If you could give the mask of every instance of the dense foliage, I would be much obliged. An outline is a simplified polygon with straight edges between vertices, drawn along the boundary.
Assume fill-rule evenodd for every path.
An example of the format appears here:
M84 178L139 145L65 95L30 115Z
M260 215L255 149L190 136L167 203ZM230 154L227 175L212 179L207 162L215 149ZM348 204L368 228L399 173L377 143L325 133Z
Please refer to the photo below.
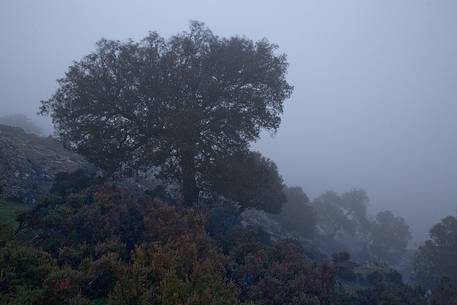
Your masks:
M307 238L313 237L316 232L317 217L315 209L310 203L309 199L301 187L288 187L285 189L286 201L282 207L280 214L273 216L281 225L285 230L296 232L301 236Z
M376 214L375 217L368 215L367 211L369 199L364 190L356 189L342 194L334 192L327 192L313 200L313 207L316 211L318 220L317 225L320 236L325 242L336 250L349 250L360 259L370 261L379 261L392 265L396 265L407 255L407 247L412 237L408 225L402 217L396 216L390 211L382 211Z
M0 303L13 305L46 304L121 304L125 305L144 304L314 304L318 305L363 304L406 304L417 305L420 295L403 285L399 275L387 268L364 268L349 261L349 256L340 255L332 261L318 263L308 258L298 242L283 240L274 241L260 228L242 226L239 214L231 204L207 210L187 209L155 200L148 196L134 197L129 193L116 187L107 185L92 186L80 190L79 185L73 185L73 192L62 194L58 192L42 201L31 210L23 213L18 217L19 225L17 231L2 229L0 256Z
M430 230L430 239L420 246L416 254L414 265L416 280L419 285L426 289L430 289L434 292L436 304L457 304L457 217L452 216L448 216Z
M258 208L271 213L278 213L286 199L284 192L284 185L281 177L274 162L264 157L259 152L242 152L216 161L214 165L207 173L208 179L212 183L207 187L215 192L216 198L220 195L238 205L241 210L252 208Z
M285 79L288 64L285 55L276 54L276 46L263 39L256 42L242 37L221 38L215 35L202 23L192 22L189 31L166 39L153 32L139 42L129 41L125 42L102 40L97 44L97 50L71 66L52 97L42 103L41 112L50 114L61 139L68 145L108 172L124 172L157 166L162 178L180 183L184 202L189 206L197 201L200 191L207 191L206 185L211 184L206 175L217 161L248 150L249 143L258 139L262 130L274 132L279 126L284 100L290 96L292 88Z
M402 217L396 216L391 211L382 211L377 214L375 220L371 223L370 232L370 249L372 253L388 262L393 262L405 255L408 244L412 237L408 225Z
M353 190L351 191L340 195L334 192L327 192L321 195L313 201L313 205L317 210L321 232L326 237L332 239L344 235L353 236L357 234L363 234L367 224L367 213L368 197L363 190Z

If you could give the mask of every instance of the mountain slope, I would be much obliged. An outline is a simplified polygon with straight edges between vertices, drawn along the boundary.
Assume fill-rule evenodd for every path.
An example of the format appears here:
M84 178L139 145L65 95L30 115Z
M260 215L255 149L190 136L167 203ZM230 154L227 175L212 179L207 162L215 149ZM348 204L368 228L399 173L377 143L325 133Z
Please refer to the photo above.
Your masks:
M29 203L34 202L38 196L47 192L51 186L55 175L60 172L71 172L80 168L91 169L91 165L80 156L66 149L54 139L50 137L41 137L33 134L29 134L20 128L4 125L0 125L0 198L9 199Z

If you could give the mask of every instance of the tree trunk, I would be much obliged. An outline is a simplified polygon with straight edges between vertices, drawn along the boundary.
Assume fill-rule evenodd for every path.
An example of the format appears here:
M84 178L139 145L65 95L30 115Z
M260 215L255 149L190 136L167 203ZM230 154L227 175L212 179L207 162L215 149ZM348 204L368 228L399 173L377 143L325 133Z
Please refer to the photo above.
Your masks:
M189 153L183 153L181 162L182 176L182 194L184 202L183 202L186 207L191 207L195 205L198 201L199 193L199 189L196 182L196 172L194 159L193 154Z

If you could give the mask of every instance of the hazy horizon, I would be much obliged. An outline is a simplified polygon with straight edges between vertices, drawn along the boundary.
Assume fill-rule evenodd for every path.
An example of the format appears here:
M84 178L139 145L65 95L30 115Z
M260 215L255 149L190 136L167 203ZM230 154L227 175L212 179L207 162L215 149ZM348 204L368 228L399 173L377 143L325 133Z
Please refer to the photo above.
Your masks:
M140 39L153 30L166 38L187 29L190 19L204 22L219 36L243 35L256 40L265 37L279 46L281 52L287 54L290 65L288 80L296 87L292 96L286 103L281 126L275 136L264 135L253 147L274 160L287 184L291 186L300 185L311 198L329 190L342 192L355 188L365 188L371 200L370 207L373 211L388 209L405 218L412 228L416 240L423 240L431 226L447 215L455 215L457 208L457 141L455 137L457 127L457 1L449 0L438 1L416 0L365 1L361 0L333 1L284 1L277 3L234 1L215 4L210 1L195 1L191 3L142 1L6 1L0 3L0 36L2 43L0 50L0 115L23 113L49 131L49 120L36 115L41 100L49 98L57 86L56 79L62 77L71 63L94 50L96 41L103 37L117 40Z

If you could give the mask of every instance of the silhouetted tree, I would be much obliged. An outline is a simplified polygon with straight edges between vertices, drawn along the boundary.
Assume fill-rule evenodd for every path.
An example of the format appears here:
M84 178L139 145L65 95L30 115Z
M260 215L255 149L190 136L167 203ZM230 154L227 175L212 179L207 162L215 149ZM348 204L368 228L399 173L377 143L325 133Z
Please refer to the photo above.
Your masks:
M51 115L57 132L66 144L109 172L123 172L144 167L159 166L162 177L180 182L184 201L189 207L197 200L206 170L213 162L239 152L246 151L249 143L258 139L261 130L275 131L279 127L284 100L290 96L292 88L285 79L288 64L285 55L277 55L275 51L277 47L266 40L254 41L241 37L221 38L215 35L202 23L192 22L189 30L166 40L153 32L139 42L129 41L125 42L102 40L97 43L97 50L71 66L65 76L59 80L59 88L49 100L42 102L41 113Z
M374 222L372 223L370 233L370 249L376 256L390 263L393 263L405 255L408 244L412 237L407 223L402 217L396 216L390 211L382 211L377 214Z
M297 232L304 237L311 237L315 233L317 218L315 210L311 205L307 196L303 191L301 187L287 187L284 192L287 200L282 206L280 214L274 217L285 229Z
M430 240L427 240L417 251L414 263L415 274L417 283L423 287L429 289L433 289L439 286L445 277L447 285L457 287L457 261L456 257L457 251L457 217L452 216L448 216L430 230Z
M341 195L341 205L346 211L346 215L351 217L358 223L360 233L365 234L368 230L369 222L367 218L367 210L369 202L369 198L364 189L352 189L352 190Z
M332 239L342 235L354 236L357 231L357 224L356 219L349 217L351 210L345 207L348 203L343 201L342 196L334 192L329 191L321 195L312 201L317 212L318 220L318 226L325 237Z
M332 240L337 240L336 248L332 251L347 249L351 249L353 255L363 259L380 260L391 265L398 263L406 255L408 244L412 237L409 226L403 218L395 215L389 211L379 212L373 219L367 213L369 199L365 191L361 189L354 189L341 195L334 192L327 192L313 200L313 206L317 212L318 220L317 225L322 235ZM337 249L344 245L347 248Z

